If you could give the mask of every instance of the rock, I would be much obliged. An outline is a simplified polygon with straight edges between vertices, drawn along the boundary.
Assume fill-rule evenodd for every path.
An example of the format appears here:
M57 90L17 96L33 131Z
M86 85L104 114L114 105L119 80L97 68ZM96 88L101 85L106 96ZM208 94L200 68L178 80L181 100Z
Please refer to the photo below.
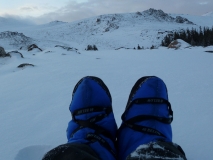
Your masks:
M12 51L7 53L11 55L10 56L14 54L17 55L18 55L22 58L24 58L24 56L22 55L23 54L17 51Z
M0 57L11 57L10 54L7 54L2 46L1 48L0 46Z
M173 41L169 44L168 48L175 48L173 49L186 48L191 46L191 45L184 41L180 39L178 39Z
M180 23L193 24L194 24L194 23L185 18L181 17L182 16L178 16L175 18L175 22Z
M166 13L165 14L162 10L158 10L151 8L150 9L142 12L144 14L146 15L144 16L151 16L155 18L156 20L161 21L173 22L178 23L182 23L191 24L193 25L194 23L185 18L184 18L180 16L178 16L175 18Z
M138 15L142 15L141 12L137 11L136 14Z
M101 21L100 17L99 19L98 17L96 20L97 23L100 23Z
M34 68L34 65L32 64L26 63L22 63L24 64L20 64L18 67L18 68L22 68L26 66L33 66Z
M206 51L204 52L213 53L213 51Z
M28 51L33 51L31 50L37 49L41 51L43 50L41 49L35 44L32 44L28 46Z

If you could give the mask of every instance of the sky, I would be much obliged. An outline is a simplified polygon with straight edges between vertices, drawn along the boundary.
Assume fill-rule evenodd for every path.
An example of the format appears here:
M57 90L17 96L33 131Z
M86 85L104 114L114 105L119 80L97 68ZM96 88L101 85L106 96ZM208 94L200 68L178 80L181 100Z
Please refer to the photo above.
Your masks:
M120 13L127 13L147 10L148 8L160 9L167 13L189 14L196 15L202 15L208 12L213 11L213 0L59 0L37 0L33 1L25 0L0 0L0 17L11 17L19 19L31 20L32 21L39 24L43 23L47 23L51 21L58 20L67 22L71 22L73 21L91 17L103 14Z

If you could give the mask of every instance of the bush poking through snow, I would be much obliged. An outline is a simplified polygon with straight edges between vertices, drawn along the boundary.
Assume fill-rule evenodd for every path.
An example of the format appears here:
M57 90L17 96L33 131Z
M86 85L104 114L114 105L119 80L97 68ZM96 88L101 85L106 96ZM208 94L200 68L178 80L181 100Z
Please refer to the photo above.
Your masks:
M97 45L88 45L86 49L84 49L88 51L91 50L97 51L99 49L95 46Z

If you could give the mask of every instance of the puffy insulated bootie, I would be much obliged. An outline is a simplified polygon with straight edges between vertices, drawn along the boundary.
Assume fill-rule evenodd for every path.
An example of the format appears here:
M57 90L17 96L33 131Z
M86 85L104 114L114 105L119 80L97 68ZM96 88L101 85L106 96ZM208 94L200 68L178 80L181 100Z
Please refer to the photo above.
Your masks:
M69 108L73 119L69 122L67 130L67 135L68 143L79 144L85 144L90 146L97 154L102 160L116 160L116 152L114 144L116 137L117 126L115 121L113 112L112 107L112 101L110 93L107 87L104 83L99 77L88 76L81 79L76 85L73 92L72 101Z
M118 136L118 146L117 146L119 154L119 160L125 160L129 154L136 150L138 146L152 142L161 141L168 142L172 142L172 131L170 123L172 122L173 118L173 114L170 103L168 101L168 97L166 85L164 83L160 78L153 76L143 77L138 80L133 87L130 94L125 111L122 116L122 123L119 129Z

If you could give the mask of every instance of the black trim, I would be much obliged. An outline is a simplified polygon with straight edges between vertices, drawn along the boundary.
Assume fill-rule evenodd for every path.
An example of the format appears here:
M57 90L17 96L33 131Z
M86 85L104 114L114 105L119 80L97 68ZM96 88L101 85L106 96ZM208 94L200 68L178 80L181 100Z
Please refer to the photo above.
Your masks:
M163 134L157 130L156 130L152 128L138 125L126 122L124 122L124 125L136 131L150 134L155 135L161 136L166 138L167 137L163 135L165 134Z
M100 136L96 134L90 133L88 133L86 139L93 142L97 141L104 147L116 158L116 154L110 146L105 139Z
M173 112L171 106L171 105L166 99L160 98L155 98L151 97L153 98L141 98L133 100L127 107L125 111L122 115L122 120L125 121L127 111L131 108L133 104L166 104L168 107L169 114L169 118L160 117L148 115L143 115L132 118L135 119L131 121L135 122L142 121L144 120L151 119L157 120L163 123L171 124L171 123L173 120Z
M89 107L83 108L76 110L72 113L71 114L71 115L73 119L74 120L75 120L75 116L94 112L99 112L103 111L107 113L105 114L108 114L112 112L112 107L111 106L107 107L92 106L94 107Z

